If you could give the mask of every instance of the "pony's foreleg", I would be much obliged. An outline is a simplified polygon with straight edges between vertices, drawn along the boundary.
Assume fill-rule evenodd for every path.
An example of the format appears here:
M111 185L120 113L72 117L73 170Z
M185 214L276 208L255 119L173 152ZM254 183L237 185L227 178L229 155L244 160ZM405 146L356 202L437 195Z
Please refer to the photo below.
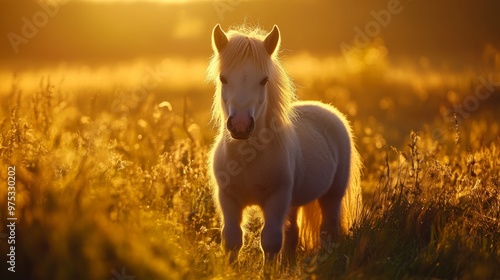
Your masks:
M243 208L235 201L228 194L227 196L222 190L219 194L219 201L222 213L223 219L222 237L223 247L226 253L229 263L232 264L236 262L238 258L238 253L243 243L243 238L242 240L243 233L241 227Z
M265 203L263 207L264 217L264 226L261 235L261 245L264 252L264 261L266 265L275 262L283 244L283 228L285 220L287 216L290 204L290 194L284 191L280 191L273 194Z

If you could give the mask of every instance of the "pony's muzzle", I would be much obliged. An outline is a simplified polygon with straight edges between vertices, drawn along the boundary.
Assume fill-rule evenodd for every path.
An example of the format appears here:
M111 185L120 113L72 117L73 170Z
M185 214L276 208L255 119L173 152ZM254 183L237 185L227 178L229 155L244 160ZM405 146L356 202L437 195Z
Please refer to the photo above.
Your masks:
M237 118L237 119L230 116L227 121L227 128L231 134L231 136L235 139L244 140L250 138L252 132L253 132L255 124L254 123L254 119L253 117L249 117L248 119Z

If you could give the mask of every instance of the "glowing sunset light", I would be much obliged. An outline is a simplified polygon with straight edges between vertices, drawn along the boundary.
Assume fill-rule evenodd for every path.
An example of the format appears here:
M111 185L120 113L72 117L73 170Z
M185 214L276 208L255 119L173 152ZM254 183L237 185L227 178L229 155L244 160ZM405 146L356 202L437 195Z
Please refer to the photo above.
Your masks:
M112 3L117 3L119 2L124 3L145 2L154 2L168 4L182 4L198 2L211 2L214 0L78 0L76 1L89 2Z

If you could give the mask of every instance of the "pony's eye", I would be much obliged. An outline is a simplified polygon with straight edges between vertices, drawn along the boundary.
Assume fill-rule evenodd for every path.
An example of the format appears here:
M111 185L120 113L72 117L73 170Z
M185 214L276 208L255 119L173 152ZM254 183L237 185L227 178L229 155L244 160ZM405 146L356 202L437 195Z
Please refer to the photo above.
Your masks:
M269 79L270 78L266 77L262 79L260 83L260 85L264 86L265 85L266 85Z
M222 76L219 77L221 83L223 84L227 84L227 80Z

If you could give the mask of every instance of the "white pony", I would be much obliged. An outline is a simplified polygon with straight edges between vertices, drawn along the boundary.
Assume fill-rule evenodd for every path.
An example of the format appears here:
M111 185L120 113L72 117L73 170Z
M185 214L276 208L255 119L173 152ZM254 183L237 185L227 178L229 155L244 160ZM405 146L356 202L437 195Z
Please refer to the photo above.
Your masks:
M248 30L243 27L226 33L217 24L213 30L212 43L214 53L208 69L208 79L213 81L216 86L212 110L213 118L219 129L210 157L210 170L214 185L214 196L222 216L222 230L223 246L231 263L237 260L238 252L243 245L242 230L243 212L246 207L256 205L262 209L264 218L261 241L265 262L276 259L281 249L288 256L293 254L299 244L308 247L318 247L320 236L336 239L351 226L361 210L360 157L354 145L352 131L344 115L332 106L313 101L296 101L294 87L279 61L277 55L280 43L280 32L276 25L267 36L259 29Z

